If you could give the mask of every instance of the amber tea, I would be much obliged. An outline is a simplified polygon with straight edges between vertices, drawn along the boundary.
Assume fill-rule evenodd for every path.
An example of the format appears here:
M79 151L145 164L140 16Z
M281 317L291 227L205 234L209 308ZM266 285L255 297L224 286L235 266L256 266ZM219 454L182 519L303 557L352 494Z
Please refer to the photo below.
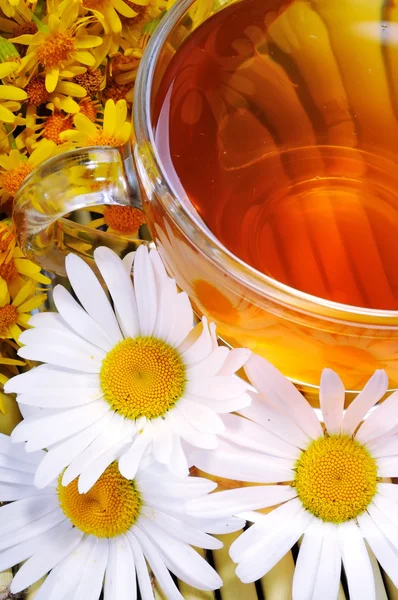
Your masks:
M222 243L242 260L269 276L303 292L340 303L375 309L398 309L398 186L396 157L398 148L397 95L398 48L389 37L388 18L398 20L397 8L385 9L384 27L380 21L381 4L376 0L358 2L345 13L338 2L328 1L242 0L217 13L194 31L173 58L162 81L154 106L157 150L176 188L181 185L204 222Z

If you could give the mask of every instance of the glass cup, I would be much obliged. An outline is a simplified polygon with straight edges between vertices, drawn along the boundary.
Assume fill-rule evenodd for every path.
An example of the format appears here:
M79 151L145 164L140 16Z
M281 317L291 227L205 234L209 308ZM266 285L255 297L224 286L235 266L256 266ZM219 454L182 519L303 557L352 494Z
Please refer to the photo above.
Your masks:
M180 0L160 23L144 54L135 88L133 153L139 193L128 149L97 148L71 152L52 160L33 173L21 189L15 201L15 216L23 249L41 264L56 271L62 270L64 254L72 250L90 260L93 248L104 242L122 255L132 246L103 232L88 232L64 218L72 210L96 204L118 203L136 206L141 201L151 234L171 274L190 297L196 311L216 322L219 336L233 347L245 346L266 357L288 377L316 404L321 370L327 366L338 372L348 390L347 403L377 368L386 369L390 380L390 389L398 389L398 311L371 309L338 303L302 292L261 273L230 252L209 229L194 208L183 188L170 178L170 165L161 159L154 130L153 105L165 72L174 55L194 30L214 12L213 0ZM273 43L290 52L303 77L315 77L317 113L323 116L324 132L313 146L300 140L291 140L284 159L295 164L295 184L315 169L313 159L314 149L338 176L355 178L358 164L365 157L372 173L383 176L387 191L398 190L396 176L397 125L396 118L398 88L392 74L398 59L396 45L384 46L382 37L397 30L392 21L398 21L398 9L393 7L383 13L378 0L347 0L343 8L338 0L298 0L285 4L278 0L268 0L273 7ZM296 29L277 29L281 18L296 24ZM380 77L380 60L386 60L391 67ZM326 41L319 38L320 25L329 32ZM228 1L218 3L216 10L222 10L234 2ZM76 184L71 170L79 166ZM320 39L319 46L310 46L312 39ZM377 83L378 98L370 97ZM96 189L86 188L87 178ZM297 158L295 152L308 149ZM299 32L302 21L307 29ZM300 161L304 155L303 167L300 172ZM393 89L391 102L388 89ZM358 30L362 45L358 45ZM357 130L362 136L358 143Z

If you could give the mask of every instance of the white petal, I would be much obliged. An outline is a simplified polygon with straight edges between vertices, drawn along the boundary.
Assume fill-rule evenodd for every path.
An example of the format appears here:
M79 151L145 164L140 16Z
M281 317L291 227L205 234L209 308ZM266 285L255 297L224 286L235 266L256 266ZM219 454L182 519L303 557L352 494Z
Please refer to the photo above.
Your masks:
M395 435L387 435L376 439L371 441L366 444L373 458L392 457L398 455L398 435L394 434Z
M75 293L83 307L96 323L103 329L114 344L121 340L122 336L114 313L103 289L101 285L91 269L84 261L73 254L69 254L66 259L65 264L69 280L73 288Z
M389 518L389 513L388 511L385 513L372 502L367 506L367 511L375 523L378 528L390 542L394 546L397 551L398 549L398 527ZM395 503L395 511L398 509Z
M192 500L187 506L187 512L192 515L212 518L236 515L244 511L261 509L279 504L295 498L297 495L296 491L291 486L285 485L261 486L245 487L213 493L199 499Z
M268 537L276 535L280 531L286 528L287 524L293 523L303 511L302 503L297 499L293 499L265 515L258 512L260 519L259 523L248 528L230 547L230 556L235 563L240 562L246 555L251 554L254 549Z
M160 554L153 544L144 533L142 530L135 526L131 529L131 533L138 542L159 584L166 596L168 600L183 600L182 596L175 585L168 571Z
M17 501L0 507L0 535L4 536L15 531L20 528L29 527L30 523L50 513L57 508L58 502L56 494L51 491L47 491L47 493Z
M198 378L211 377L215 376L219 372L225 361L229 351L226 347L218 347L209 355L201 361L187 367L186 372L186 376L188 380L193 380Z
M397 505L395 501L388 497L378 494L373 497L373 502L380 510L384 515L386 517L398 528L398 516Z
M34 474L36 470L36 465L31 464L17 459L10 456L4 455L0 453L0 467L17 471L24 473Z
M137 249L134 264L134 288L137 306L141 335L146 336L152 336L155 327L157 310L157 293L154 273L148 250L146 246L142 245Z
M202 317L202 322L196 327L201 328L201 332L197 339L182 352L182 358L185 364L190 366L204 360L213 350L207 319L206 317Z
M193 400L193 401L202 405L206 406L218 414L223 414L235 412L239 411L251 405L251 400L250 395L246 393L234 398L225 400L221 398L216 400L207 398L190 395L184 395L189 399Z
M91 549L91 536L85 536L75 549L59 564L54 568L44 581L35 597L35 600L71 600L82 575Z
M357 520L363 536L365 537L374 554L382 567L391 579L396 587L398 588L398 571L397 567L398 557L398 553L378 528L369 514L366 512L358 516Z
M40 536L31 538L0 553L0 571L18 565L30 557L40 548L44 549L48 541L63 535L72 530L72 524L66 519L55 527L41 535Z
M126 535L122 535L109 540L109 554L104 586L104 600L136 600L137 596L136 576L133 553Z
M68 485L74 479L97 458L106 451L120 443L126 435L129 423L125 423L124 419L116 413L109 411L100 421L102 426L99 434L75 459L71 461L63 476L63 485ZM133 423L132 425L132 433L133 431Z
M49 450L41 462L36 472L35 483L38 488L44 488L50 483L78 456L85 450L92 441L96 438L106 425L107 421L107 414L95 423L81 432L66 440L55 448Z
M238 348L230 351L222 368L218 374L220 376L230 376L240 370L248 360L252 354L250 350L245 348Z
M172 334L172 331L174 322L175 304L177 296L176 286L173 280L169 280L159 289L159 296L155 327L154 326L153 337L167 341Z
M19 445L12 442L11 438L7 435L0 433L0 454L5 457L9 457L12 459L17 459L17 460L27 464L27 470L30 464L36 467L44 455L44 452L42 451L30 454L26 453L24 445Z
M241 446L263 453L284 457L295 461L300 454L300 450L296 447L286 442L271 432L266 430L258 424L239 416L233 415L226 415L222 417L226 428L221 437Z
M220 443L217 452L211 452L204 450L193 450L190 455L191 460L193 464L206 473L240 481L263 483L274 483L294 480L294 473L292 469L285 466L284 459L279 459L247 451L239 451L237 446L232 452L226 445Z
M188 462L183 449L181 443L180 439L178 435L173 435L173 442L171 458L168 468L170 472L179 477L184 477L188 474L189 470L188 466Z
M373 411L360 427L355 439L362 444L366 443L375 438L384 436L395 427L397 423L398 401L398 392L394 392L379 406Z
M80 336L96 346L107 352L114 346L113 342L104 331L73 298L72 296L63 286L57 285L53 291L53 297L56 308L61 316L69 326Z
M108 557L108 539L104 538L99 539L93 537L92 546L90 553L86 561L84 571L74 592L73 597L69 600L79 600L84 598L84 600L98 600L102 589L103 579Z
M33 520L27 525L21 527L1 537L0 542L0 551L4 550L25 541L36 537L50 530L65 520L65 516L61 509L58 506L50 512L37 519Z
M126 535L131 547L133 553L139 587L140 595L143 600L154 600L153 590L146 563L140 545L132 533L129 530Z
M6 389L7 393L26 393L32 396L46 394L56 394L60 392L64 393L70 389L72 394L77 390L85 390L90 394L94 393L100 389L100 382L98 374L84 373L67 369L58 368L51 365L41 365L26 372L16 376L9 380L6 385Z
M216 412L207 407L193 401L187 398L181 398L178 403L178 409L189 422L196 429L204 433L211 434L220 434L225 430L225 426L221 418L216 413Z
M364 417L367 413L383 396L386 392L388 387L388 378L384 370L376 370L363 389L349 406L344 414L342 428L342 433L349 435L353 434Z
M320 424L315 412L295 386L276 369L273 365L263 358L257 355L253 354L245 365L245 371L254 387L262 394L274 403L283 407L296 423L310 438L315 439L323 436L323 432Z
M148 427L146 427L142 433L137 435L129 450L120 457L119 462L119 470L124 477L128 479L133 480L137 472L141 460L150 443L153 441Z
M163 419L159 418L151 422L153 433L153 453L156 460L162 464L168 464L171 462L171 458L173 447L173 434L172 430Z
M251 554L244 557L237 567L236 574L243 583L250 583L260 578L270 570L285 555L301 536L313 518L310 513L303 511L297 515L293 522L290 522L285 528L274 535L268 537L262 542L258 544L258 552L255 557Z
M6 484L0 483L0 502L10 502L38 495L42 492L35 487L13 484Z
M62 538L56 536L48 540L45 548L38 548L31 558L23 565L15 576L12 583L11 588L12 593L17 593L25 589L45 575L54 567L62 561L68 554L74 550L81 540L84 534L75 527L63 535Z
M158 550L167 560L167 565L174 574L188 584L200 590L211 590L218 589L222 586L222 581L216 571L211 567L209 563L187 544L180 541L166 533L153 522L144 518L139 520L139 524L136 528L140 530L140 533L143 528L148 537Z
M99 373L102 359L98 358L90 358L96 354L90 351L84 352L79 348L65 342L62 344L59 340L57 346L50 344L46 344L43 337L42 342L21 347L17 353L22 358L49 363L56 366L88 373Z
M173 309L174 314L173 325L166 340L165 341L174 347L179 346L186 336L187 336L194 325L194 317L191 305L188 297L185 292L180 292L175 299Z
M41 313L37 313L30 318L29 323L31 327L42 329L54 329L59 331L66 332L71 334L74 333L73 331L62 317L58 313L54 312L43 312Z
M248 385L245 381L236 376L224 376L216 375L216 376L203 379L197 379L187 382L186 392L195 396L204 397L213 400L237 398L247 391Z
M382 495L387 497L396 502L398 502L398 486L397 484L389 483L380 483L382 482L378 483L377 488L378 493Z
M86 467L79 476L78 487L79 494L87 493L100 477L112 462L119 458L121 452L126 446L124 442L121 443L111 448L99 456Z
M111 409L103 400L99 400L92 403L43 418L40 421L39 429L35 432L35 426L28 427L19 431L19 436L23 435L28 441L26 447L26 451L33 451L47 447L88 427L93 424L106 414Z
M378 458L377 462L378 468L377 473L378 477L398 477L398 455L395 456Z
M217 448L218 442L217 437L212 434L208 434L198 431L185 417L179 410L178 403L168 415L168 420L172 425L174 433L179 434L182 439L193 446L200 448L213 449Z
M82 360L89 364L101 364L106 355L104 351L77 335L74 331L67 332L50 329L33 328L24 331L20 336L19 341L33 352L36 347L41 347L43 344L48 346L50 350L60 353L64 352L66 357L71 353L75 353L82 357ZM41 361L55 364L50 361L45 360ZM74 368L67 365L66 368ZM82 367L76 370L82 371Z
M33 475L34 474L2 467L0 465L0 481L3 483L14 483L22 485L33 485Z
M145 516L147 520L153 521L162 529L170 535L183 542L200 548L213 549L217 549L222 547L222 542L202 531L198 528L193 527L188 524L183 522L172 516L156 509L143 506L141 509L141 514Z
M124 267L125 267L128 274L130 277L132 274L132 266L133 268L136 252L137 251L132 251L124 256L122 260Z
M195 477L173 478L171 474L169 478L165 478L155 477L152 479L145 478L145 470L140 472L136 478L135 481L140 491L148 494L152 494L156 495L156 493L173 498L199 498L208 494L217 487L216 483L207 479L199 477ZM143 474L141 479L140 473L144 473Z
M339 525L338 529L338 533L343 564L347 579L351 600L376 600L375 586L372 568L367 550L359 528L354 521L348 521Z
M168 276L164 265L157 250L151 247L149 254L151 260L152 266L157 283L161 285L165 284L168 281L173 281Z
M106 283L113 300L115 309L123 334L127 337L136 337L140 331L139 326L136 302L132 282L120 258L111 250L105 247L98 247L93 254L97 265Z
M343 383L337 373L330 369L324 369L322 372L320 386L320 404L326 428L329 434L334 434L338 435L340 433L344 407L345 393L345 389Z
M327 523L322 523L323 529L323 541L319 565L314 587L313 598L315 599L319 597L323 600L334 600L338 597L338 593L340 581L341 569L341 554L339 544L337 529L333 524Z
M249 392L252 401L248 407L239 411L245 417L259 424L267 430L289 443L296 446L301 449L306 449L311 441L309 437L298 427L290 417L275 409L267 399L261 395Z
M323 539L322 523L319 519L314 519L308 528L304 536L299 552L296 563L296 567L294 572L292 592L294 600L307 600L313 598L313 591L319 566Z

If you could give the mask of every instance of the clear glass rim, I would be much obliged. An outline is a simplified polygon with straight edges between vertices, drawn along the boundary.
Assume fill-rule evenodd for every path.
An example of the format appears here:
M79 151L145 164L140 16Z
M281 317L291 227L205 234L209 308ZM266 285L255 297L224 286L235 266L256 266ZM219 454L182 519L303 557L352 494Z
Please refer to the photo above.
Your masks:
M197 0L179 0L163 19L151 37L140 64L135 87L134 120L136 141L139 149L140 144L151 143L145 147L162 178L153 182L155 192L170 218L195 246L202 253L221 269L250 290L288 308L329 320L357 325L361 324L371 328L384 329L398 329L398 310L371 309L338 303L303 292L280 282L260 272L237 257L222 244L204 224L198 215L188 209L180 199L168 177L167 172L157 151L151 117L152 84L159 57L167 38L182 17Z

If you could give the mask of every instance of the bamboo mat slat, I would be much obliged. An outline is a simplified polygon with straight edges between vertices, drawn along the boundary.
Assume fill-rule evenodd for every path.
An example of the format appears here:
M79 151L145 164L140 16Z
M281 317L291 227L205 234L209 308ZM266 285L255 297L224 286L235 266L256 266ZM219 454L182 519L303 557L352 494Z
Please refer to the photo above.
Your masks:
M229 556L229 549L231 545L240 535L241 531L231 533L219 537L224 544L224 547L218 550L212 552L214 561L215 567L220 576L223 580L224 584L220 590L222 600L258 600L255 584L244 584L236 577L235 572L236 565L234 564Z
M292 584L295 565L292 552L288 552L275 567L261 579L261 585L265 599L268 600L292 600Z

